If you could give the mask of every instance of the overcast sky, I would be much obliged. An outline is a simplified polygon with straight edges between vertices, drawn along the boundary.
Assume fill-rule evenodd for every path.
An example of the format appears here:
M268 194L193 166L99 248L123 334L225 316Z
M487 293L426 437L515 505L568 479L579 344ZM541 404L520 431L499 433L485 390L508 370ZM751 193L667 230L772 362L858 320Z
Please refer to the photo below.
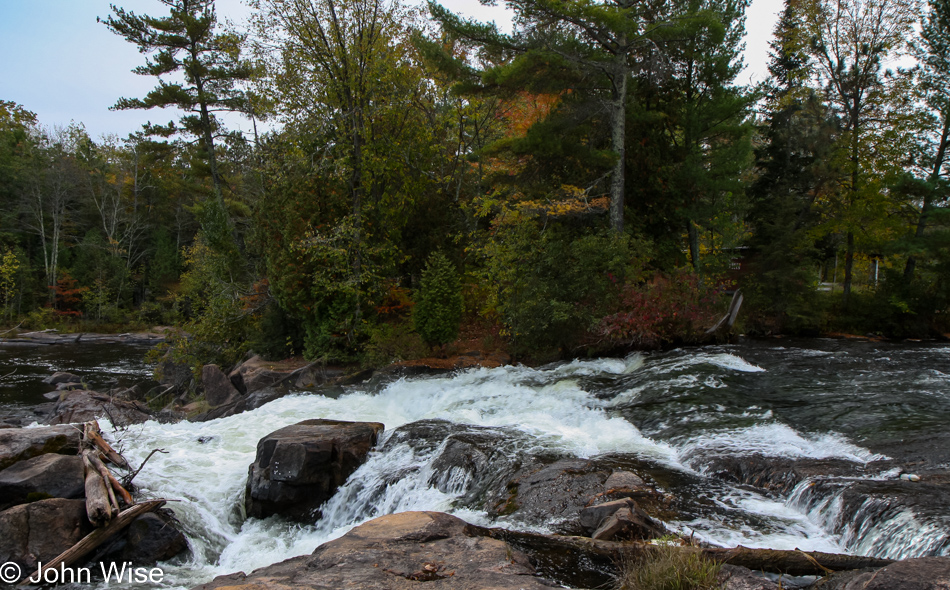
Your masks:
M109 0L0 0L0 96L0 100L11 100L36 113L43 126L65 125L72 121L83 123L92 137L115 133L122 137L141 128L144 122L164 123L177 118L177 111L110 111L109 107L120 97L143 97L155 84L153 77L133 75L130 70L145 61L134 46L111 32L96 19L110 15ZM769 39L778 13L782 7L782 0L754 0L747 14L746 70L739 79L740 84L765 78ZM477 0L444 0L444 6L466 15L507 26L510 22L503 8L482 6ZM163 15L168 11L158 0L113 0L116 4L140 14ZM250 11L241 0L216 0L219 19L226 17L240 23ZM229 127L243 126L248 131L249 123L229 119Z

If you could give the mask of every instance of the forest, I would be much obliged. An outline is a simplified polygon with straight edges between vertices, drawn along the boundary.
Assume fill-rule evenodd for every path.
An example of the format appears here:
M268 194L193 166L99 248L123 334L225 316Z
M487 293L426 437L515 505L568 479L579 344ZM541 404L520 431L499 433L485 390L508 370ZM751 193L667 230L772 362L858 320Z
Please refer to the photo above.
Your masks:
M949 331L950 268L947 160L950 118L950 3L940 0L787 0L773 34L768 81L756 86L738 85L747 0L505 0L515 17L512 32L458 16L433 1L423 8L393 0L253 0L254 14L244 31L218 21L213 0L161 0L167 14L139 15L114 5L102 23L144 53L138 74L154 78L155 88L144 97L116 97L115 109L177 108L179 120L149 125L127 137L91 138L80 123L48 129L25 105L0 100L0 324L10 328L109 331L161 325L177 327L176 354L193 363L234 363L250 349L275 359L296 355L327 362L372 365L449 352L460 337L534 361L700 342L739 288L746 298L737 329L751 335L871 334L895 338L932 338ZM253 122L254 134L230 133L216 117L223 112L238 112Z

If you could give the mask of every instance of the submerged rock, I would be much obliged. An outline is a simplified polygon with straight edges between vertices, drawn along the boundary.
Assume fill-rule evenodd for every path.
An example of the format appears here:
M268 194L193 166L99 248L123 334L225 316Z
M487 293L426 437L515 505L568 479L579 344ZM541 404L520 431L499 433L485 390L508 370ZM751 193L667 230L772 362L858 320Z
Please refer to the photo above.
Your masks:
M0 429L0 469L4 469L17 462L48 453L55 453L69 455L75 455L79 452L80 440L80 431L70 426L53 426L33 428L10 428Z
M248 575L241 573L218 577L194 590L230 589L255 590L301 589L400 590L423 587L432 590L538 590L557 586L537 576L526 556L502 541L479 535L475 529L456 517L436 512L407 512L381 517L358 526L340 538L320 546L311 555L293 558L258 570Z
M365 460L368 453L375 445L385 425L378 423L316 419L301 422L275 431L258 441L256 461L250 466L245 499L246 516L261 518L276 514L311 524L319 515L319 509Z

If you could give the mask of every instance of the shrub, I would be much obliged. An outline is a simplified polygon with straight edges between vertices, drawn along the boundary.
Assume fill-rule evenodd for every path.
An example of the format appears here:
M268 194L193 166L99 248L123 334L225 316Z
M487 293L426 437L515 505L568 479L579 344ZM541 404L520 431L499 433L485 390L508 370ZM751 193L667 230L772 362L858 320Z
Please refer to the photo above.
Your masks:
M708 560L696 553L675 546L657 546L648 557L637 560L632 560L624 564L618 590L715 590L721 587L717 580L721 565L716 562Z
M667 275L658 273L653 279L644 285L626 284L621 295L620 311L603 317L599 326L606 339L619 345L638 347L652 347L676 342L689 343L697 341L703 334L704 330L712 326L718 318L717 308L721 306L718 287L704 287L696 276L686 269Z
M462 310L462 302L459 276L453 264L441 252L437 251L430 255L421 277L420 287L416 295L416 304L413 310L413 319L415 328L425 343L431 346L441 346L453 341L458 337Z

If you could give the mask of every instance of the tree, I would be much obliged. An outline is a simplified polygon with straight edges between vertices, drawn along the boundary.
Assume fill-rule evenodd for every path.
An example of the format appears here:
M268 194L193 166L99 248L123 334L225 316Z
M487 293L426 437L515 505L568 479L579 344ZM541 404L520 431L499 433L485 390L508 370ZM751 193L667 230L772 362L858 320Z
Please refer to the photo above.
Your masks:
M626 124L629 89L633 76L651 74L660 38L673 36L681 28L704 26L714 29L719 26L703 12L677 16L670 20L659 20L665 3L646 0L622 0L618 2L558 2L547 0L510 0L506 3L514 12L518 27L512 35L501 34L495 26L462 19L434 2L429 2L429 10L447 32L481 48L485 56L502 65L486 68L482 75L483 82L490 85L514 87L529 85L535 90L557 84L597 95L608 116L611 148L615 158L610 176L610 224L615 232L622 233L624 226Z
M179 120L180 127L173 122L165 126L147 126L151 133L168 136L180 131L196 136L203 148L221 215L225 210L222 189L222 181L215 152L215 139L219 131L219 124L215 116L216 111L246 111L247 100L239 85L251 77L251 67L240 58L243 37L233 32L218 33L214 0L159 0L171 10L168 17L141 16L110 4L113 13L104 22L111 31L137 46L142 54L152 54L146 61L146 65L133 69L136 74L157 76L160 84L143 98L120 98L113 108L120 110L176 107L188 113ZM180 73L185 83L163 81L162 76Z
M442 252L437 251L430 255L422 275L413 310L413 319L416 330L428 346L442 346L453 341L458 337L462 310L462 301L459 277L455 267Z
M950 97L946 94L950 85L950 3L938 0L931 0L928 13L923 22L919 39L913 45L913 53L920 65L920 84L925 96L925 103L930 111L930 117L925 117L926 123L922 136L927 145L927 152L924 159L924 165L929 164L927 172L927 186L923 187L920 210L914 230L914 238L918 243L923 239L933 216L935 207L941 197L946 199L945 172L947 161L947 151L950 146ZM918 256L913 251L907 258L904 273L904 283L910 283L914 277Z
M917 7L916 0L808 0L803 3L807 17L802 20L805 33L810 38L809 53L814 60L816 80L842 123L843 130L842 145L845 173L842 183L842 200L830 206L846 241L844 289L844 305L848 303L852 286L856 235L867 220L868 212L875 211L880 219L880 198L884 196L880 184L874 185L875 163L887 164L882 157L875 161L875 155L883 155L884 132L895 129L895 121L892 117L894 102L900 98L891 93L883 67L884 61L900 53L911 34Z

